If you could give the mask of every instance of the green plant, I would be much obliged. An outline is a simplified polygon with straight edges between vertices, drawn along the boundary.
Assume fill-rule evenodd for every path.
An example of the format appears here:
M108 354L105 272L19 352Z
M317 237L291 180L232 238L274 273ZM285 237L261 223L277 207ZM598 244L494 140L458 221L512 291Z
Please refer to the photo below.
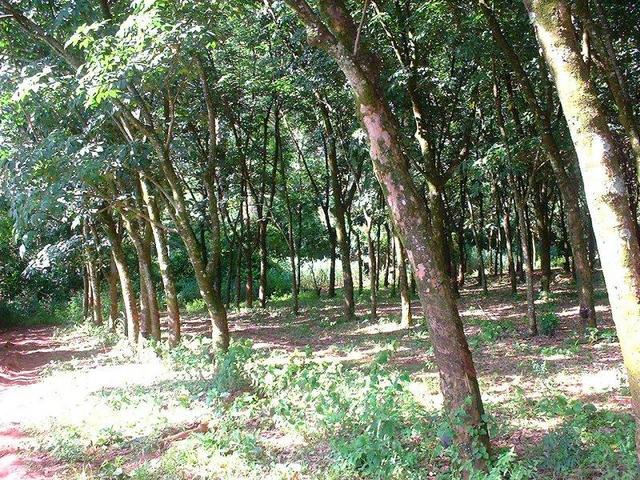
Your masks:
M559 427L552 431L544 438L541 446L542 466L558 475L574 474L584 472L583 479L587 472L598 472L597 478L612 479L637 479L637 467L635 455L635 427L631 415L597 409L594 405L569 400L562 396L543 398L538 404L537 409L540 415L556 418L560 417L562 421Z
M489 320L480 320L478 323L480 330L478 334L470 338L469 342L472 348L476 348L482 344L492 343L502 338L515 331L516 327L514 323L509 321L505 322L500 322Z
M541 333L546 336L553 336L555 333L560 323L559 318L555 313L551 312L544 312L539 317L539 324Z
M592 344L599 343L599 342L606 343L618 343L618 338L615 329L611 328L598 328L588 327L585 333L585 337L587 341Z
M187 312L190 313L198 313L202 312L206 310L206 304L203 299L199 298L187 302L185 307Z

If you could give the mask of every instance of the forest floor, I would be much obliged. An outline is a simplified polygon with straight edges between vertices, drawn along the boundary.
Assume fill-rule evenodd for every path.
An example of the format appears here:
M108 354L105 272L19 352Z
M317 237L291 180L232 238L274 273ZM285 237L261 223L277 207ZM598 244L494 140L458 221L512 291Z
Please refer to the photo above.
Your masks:
M442 402L428 331L422 324L417 302L412 306L418 325L410 329L400 328L398 301L382 290L378 321L369 321L367 296L361 295L355 322L342 322L340 298L304 299L301 316L292 316L285 300L273 302L267 310L243 310L229 315L234 341L230 353L212 367L208 356L207 325L201 313L184 314L184 346L171 352L159 347L134 353L111 333L85 325L61 329L42 327L0 332L0 479L89 479L213 478L240 479L455 478L461 467L454 448L448 447L445 420L438 413ZM475 362L498 461L494 473L513 478L637 478L629 393L606 298L601 286L596 296L600 330L581 337L576 334L579 321L570 279L558 274L550 298L537 301L541 322L560 321L554 335L531 338L527 335L524 294L512 295L503 280L494 280L487 295L472 287L463 289L459 304Z

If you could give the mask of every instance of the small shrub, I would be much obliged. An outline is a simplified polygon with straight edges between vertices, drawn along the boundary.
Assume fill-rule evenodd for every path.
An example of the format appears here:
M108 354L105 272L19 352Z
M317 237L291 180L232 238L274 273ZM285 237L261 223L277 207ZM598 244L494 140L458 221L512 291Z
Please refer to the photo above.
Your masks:
M546 312L539 316L539 324L541 333L546 336L550 337L554 335L560 323L559 318L555 313L551 312Z
M550 433L543 438L542 446L543 450L543 458L542 465L555 473L560 475L569 473L577 467L584 453L578 432L568 426L564 426L558 430Z
M198 313L202 312L206 310L206 304L204 300L200 298L197 298L187 303L185 308L188 313Z
M587 329L585 336L588 342L592 344L599 343L618 343L618 338L615 329L611 328L604 328L600 329L591 327Z
M487 320L481 320L479 323L480 331L478 334L470 338L469 342L472 348L476 348L482 344L492 343L502 338L515 331L517 326L512 322L502 322Z
M216 372L208 395L213 396L225 395L236 389L240 388L248 382L244 375L243 370L244 366L254 354L251 340L243 340L232 343L227 352L219 354L215 360L215 364Z

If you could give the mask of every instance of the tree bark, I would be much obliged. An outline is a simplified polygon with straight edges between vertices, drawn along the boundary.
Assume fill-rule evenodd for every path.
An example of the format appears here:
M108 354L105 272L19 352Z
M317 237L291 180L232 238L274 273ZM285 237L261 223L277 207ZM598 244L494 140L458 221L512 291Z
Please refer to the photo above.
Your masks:
M505 204L504 208L503 219L503 228L505 236L507 259L507 266L509 275L511 291L513 294L517 294L517 280L513 257L513 246L511 229L510 222L510 215L509 210Z
M516 188L514 189L515 197L515 201L519 222L520 243L522 248L523 261L522 261L525 274L527 303L527 316L530 334L535 337L538 333L538 331L535 307L535 298L533 272L533 265L531 251L529 231L526 220L526 196ZM517 179L512 177L512 183L516 186Z
M118 280L118 272L115 260L113 254L110 252L110 269L107 278L109 286L109 315L108 326L112 331L116 331L119 314L119 303Z
M373 227L374 225L373 214L365 214L366 218L366 224L365 229L366 233L369 263L370 302L370 320L374 321L377 320L377 301L378 279L378 259L374 239L372 233Z
M98 272L97 258L98 256L98 240L97 235L93 235L94 227L89 225L89 221L84 220L83 231L86 247L86 264L88 276L90 303L91 308L89 310L92 321L95 325L102 325L103 321L102 314L101 289L100 282L100 276Z
M133 284L122 245L122 235L118 230L110 212L102 211L100 217L104 226L105 233L111 246L113 256L119 276L123 301L127 323L127 336L130 342L134 345L138 343L140 331L140 316Z
M355 95L357 108L363 126L369 136L370 154L374 170L416 276L418 291L425 316L430 324L436 362L440 372L441 385L447 410L454 415L464 412L462 420L454 426L458 443L462 448L464 456L474 462L477 468L486 469L486 460L473 455L478 446L485 447L488 456L490 448L475 368L465 336L442 252L442 243L438 244L429 219L426 214L426 206L411 177L401 144L398 123L385 99L376 68L381 63L361 45L359 51L355 48L356 28L343 0L320 0L321 9L331 25L331 31L304 0L286 0L306 26L310 42L325 50L336 62L345 75Z
M169 344L173 348L180 342L181 334L181 322L178 299L177 297L174 276L170 263L165 232L162 225L160 210L156 199L150 186L144 176L140 174L140 181L143 200L147 211L155 244L159 268L163 285L168 316Z
M338 164L335 135L328 108L324 100L320 96L318 102L323 122L324 131L327 143L327 157L331 182L331 190L333 198L333 209L335 220L336 241L339 249L343 279L343 296L344 314L347 321L353 320L355 316L355 308L353 278L351 267L351 255L348 235L347 235L344 204L342 196L342 188Z
M588 206L590 211L602 261L602 266L614 320L625 364L627 368L635 418L640 420L640 313L640 246L634 234L635 222L631 215L628 196L621 170L621 164L606 117L582 60L573 27L570 6L563 0L526 0L525 4L535 27L538 39L553 75L563 109L577 153L585 188ZM640 427L636 432L636 442L640 461Z
M394 235L395 248L398 253L398 282L401 300L401 325L407 328L413 327L413 319L411 307L411 302L409 286L407 278L407 267L406 256L399 235Z
M197 56L195 62L200 81L207 112L207 161L203 179L207 196L208 219L210 224L211 236L211 257L207 263L208 276L212 279L214 287L219 295L221 294L221 270L222 266L221 259L221 229L216 184L218 156L217 133L217 114L209 84L207 73L201 58Z

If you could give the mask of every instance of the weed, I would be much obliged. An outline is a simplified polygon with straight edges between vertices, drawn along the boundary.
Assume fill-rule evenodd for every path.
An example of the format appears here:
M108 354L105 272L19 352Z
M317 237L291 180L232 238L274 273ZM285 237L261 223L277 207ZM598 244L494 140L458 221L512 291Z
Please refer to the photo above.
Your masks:
M546 336L550 337L554 335L560 323L559 318L555 313L551 312L544 312L539 317L539 324L541 333Z

